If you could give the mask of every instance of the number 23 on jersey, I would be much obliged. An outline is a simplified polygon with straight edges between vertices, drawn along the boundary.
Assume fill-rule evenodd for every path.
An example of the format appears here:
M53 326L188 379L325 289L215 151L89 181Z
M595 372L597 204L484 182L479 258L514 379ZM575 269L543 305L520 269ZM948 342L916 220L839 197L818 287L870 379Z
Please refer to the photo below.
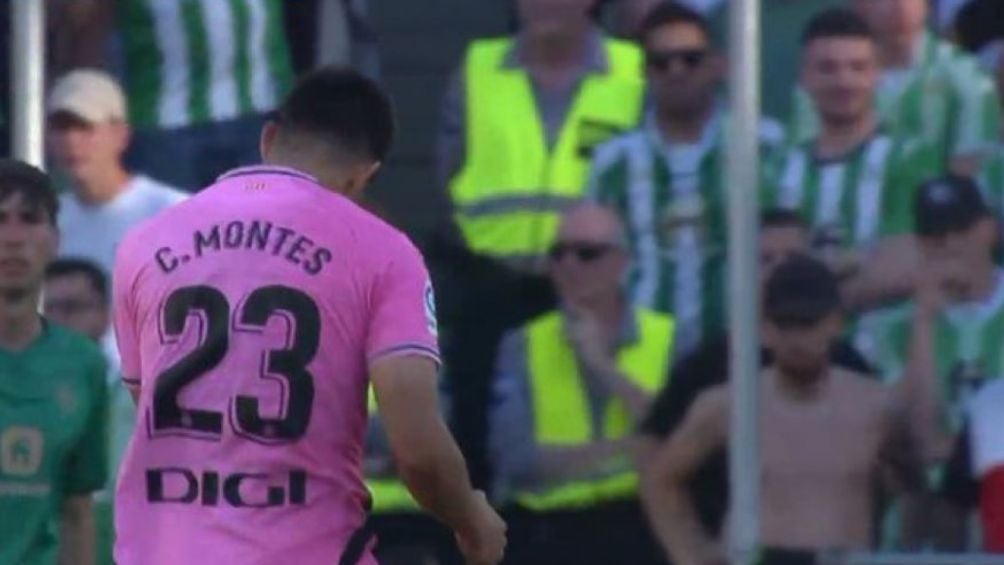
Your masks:
M212 378L211 373L223 361L233 340L240 340L242 334L262 333L272 315L284 315L290 319L287 348L265 351L262 379L279 380L283 387L282 404L279 418L262 417L258 397L236 394L224 409L229 410L229 420L239 436L264 444L284 444L297 441L306 433L310 421L314 395L313 375L306 369L317 353L320 336L320 316L316 303L303 292L286 286L276 285L258 288L249 294L233 314L229 300L220 290L210 286L191 286L178 289L170 294L161 312L162 341L175 344L182 335L191 316L197 316L202 324L198 346L160 373L155 380L152 405L148 416L150 433L153 438L174 435L214 440L222 437L224 413L213 407L189 408L180 406L178 397L185 388L200 378Z

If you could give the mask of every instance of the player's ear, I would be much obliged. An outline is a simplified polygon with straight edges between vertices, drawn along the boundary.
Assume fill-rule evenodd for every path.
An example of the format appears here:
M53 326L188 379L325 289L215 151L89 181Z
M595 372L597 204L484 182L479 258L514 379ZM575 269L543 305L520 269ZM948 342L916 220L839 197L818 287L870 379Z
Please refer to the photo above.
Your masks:
M128 123L123 121L114 123L115 133L119 149L122 153L126 151L130 145L132 137L132 130Z
M382 161L376 161L371 163L366 167L365 176L364 182L367 184L371 183L375 178L382 166Z
M278 129L278 125L275 121L271 120L264 124L260 138L260 153L263 161L267 161L273 143L277 134Z
M357 200L361 198L365 189L375 177L382 164L380 161L363 163L353 166L351 174L344 186L344 191L347 196L353 200Z

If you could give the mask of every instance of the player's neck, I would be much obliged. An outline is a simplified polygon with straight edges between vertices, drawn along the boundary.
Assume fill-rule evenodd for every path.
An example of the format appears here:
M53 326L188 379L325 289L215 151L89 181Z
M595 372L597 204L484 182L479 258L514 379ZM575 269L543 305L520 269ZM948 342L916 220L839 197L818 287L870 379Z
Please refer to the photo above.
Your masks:
M39 296L37 292L15 293L0 296L0 349L11 351L20 351L25 349L33 343L41 334L43 329L42 320L38 313Z
M126 190L132 177L124 168L118 166L112 169L95 174L92 178L80 180L76 187L75 194L80 201L88 205L100 205L112 201Z
M817 401L824 395L830 381L830 366L824 366L817 375L791 375L779 368L774 371L775 388L779 397L790 401L803 403Z
M614 295L600 296L587 301L582 304L582 308L592 313L604 328L608 329L608 335L616 336L621 328L625 318L626 308L626 303L623 297L619 293Z
M282 150L275 150L263 160L266 165L291 169L302 172L315 178L320 185L331 191L348 197L344 189L345 183L344 179L347 175L333 167L316 167L316 160L311 156L299 156L291 152Z
M691 144L701 141L704 131L714 112L714 102L710 100L700 108L684 112L663 110L657 112L656 119L659 132L667 143Z
M583 66L588 48L590 29L588 26L579 30L559 35L536 37L525 35L521 45L519 56L523 63L535 71L559 71L572 69L577 70Z
M844 122L824 122L822 130L815 144L816 156L822 159L829 159L841 157L862 144L875 133L877 122L873 110L869 112L859 120Z

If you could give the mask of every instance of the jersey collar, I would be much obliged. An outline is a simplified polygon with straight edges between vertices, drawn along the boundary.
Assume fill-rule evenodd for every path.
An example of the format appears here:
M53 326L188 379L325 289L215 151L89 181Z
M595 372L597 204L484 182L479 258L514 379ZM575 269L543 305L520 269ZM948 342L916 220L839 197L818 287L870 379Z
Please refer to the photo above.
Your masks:
M287 167L272 165L255 165L234 169L225 173L218 178L218 182L237 177L268 174L293 177L319 184L318 180L313 176L299 170Z

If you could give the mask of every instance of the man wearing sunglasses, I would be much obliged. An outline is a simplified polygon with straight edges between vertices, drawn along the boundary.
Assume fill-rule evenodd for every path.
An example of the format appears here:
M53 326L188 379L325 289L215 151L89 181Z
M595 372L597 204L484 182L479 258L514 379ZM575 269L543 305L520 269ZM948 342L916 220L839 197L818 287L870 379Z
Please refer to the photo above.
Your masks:
M554 239L561 211L582 197L593 149L616 134L634 127L641 119L644 94L641 54L635 44L606 37L591 16L597 0L515 0L519 30L511 37L475 40L468 48L463 63L447 89L437 141L437 165L440 185L446 189L451 217L439 223L444 229L435 232L426 247L440 290L445 362L456 402L454 415L459 442L468 456L476 484L488 481L484 445L491 362L502 334L554 305L554 295L544 274L546 249Z
M681 329L677 341L678 352L688 350L722 322L724 296L722 275L726 238L726 200L723 174L725 161L724 111L716 96L722 82L726 64L724 58L711 43L706 20L696 11L677 3L662 3L651 10L642 24L640 37L646 54L646 74L654 108L643 126L602 146L594 159L589 188L590 197L616 210L628 230L635 270L631 278L630 291L635 302L674 315ZM781 128L765 121L760 134L765 158L781 141Z
M621 283L630 263L622 229L615 214L595 204L583 204L567 213L548 256L548 271L560 296L561 308L540 317L506 336L500 348L494 385L495 401L491 416L491 451L497 474L497 501L511 504L509 562L525 565L564 563L607 565L611 563L653 564L662 562L637 501L637 480L630 457L630 436L647 411L652 397L668 378L675 325L670 317L628 304Z

